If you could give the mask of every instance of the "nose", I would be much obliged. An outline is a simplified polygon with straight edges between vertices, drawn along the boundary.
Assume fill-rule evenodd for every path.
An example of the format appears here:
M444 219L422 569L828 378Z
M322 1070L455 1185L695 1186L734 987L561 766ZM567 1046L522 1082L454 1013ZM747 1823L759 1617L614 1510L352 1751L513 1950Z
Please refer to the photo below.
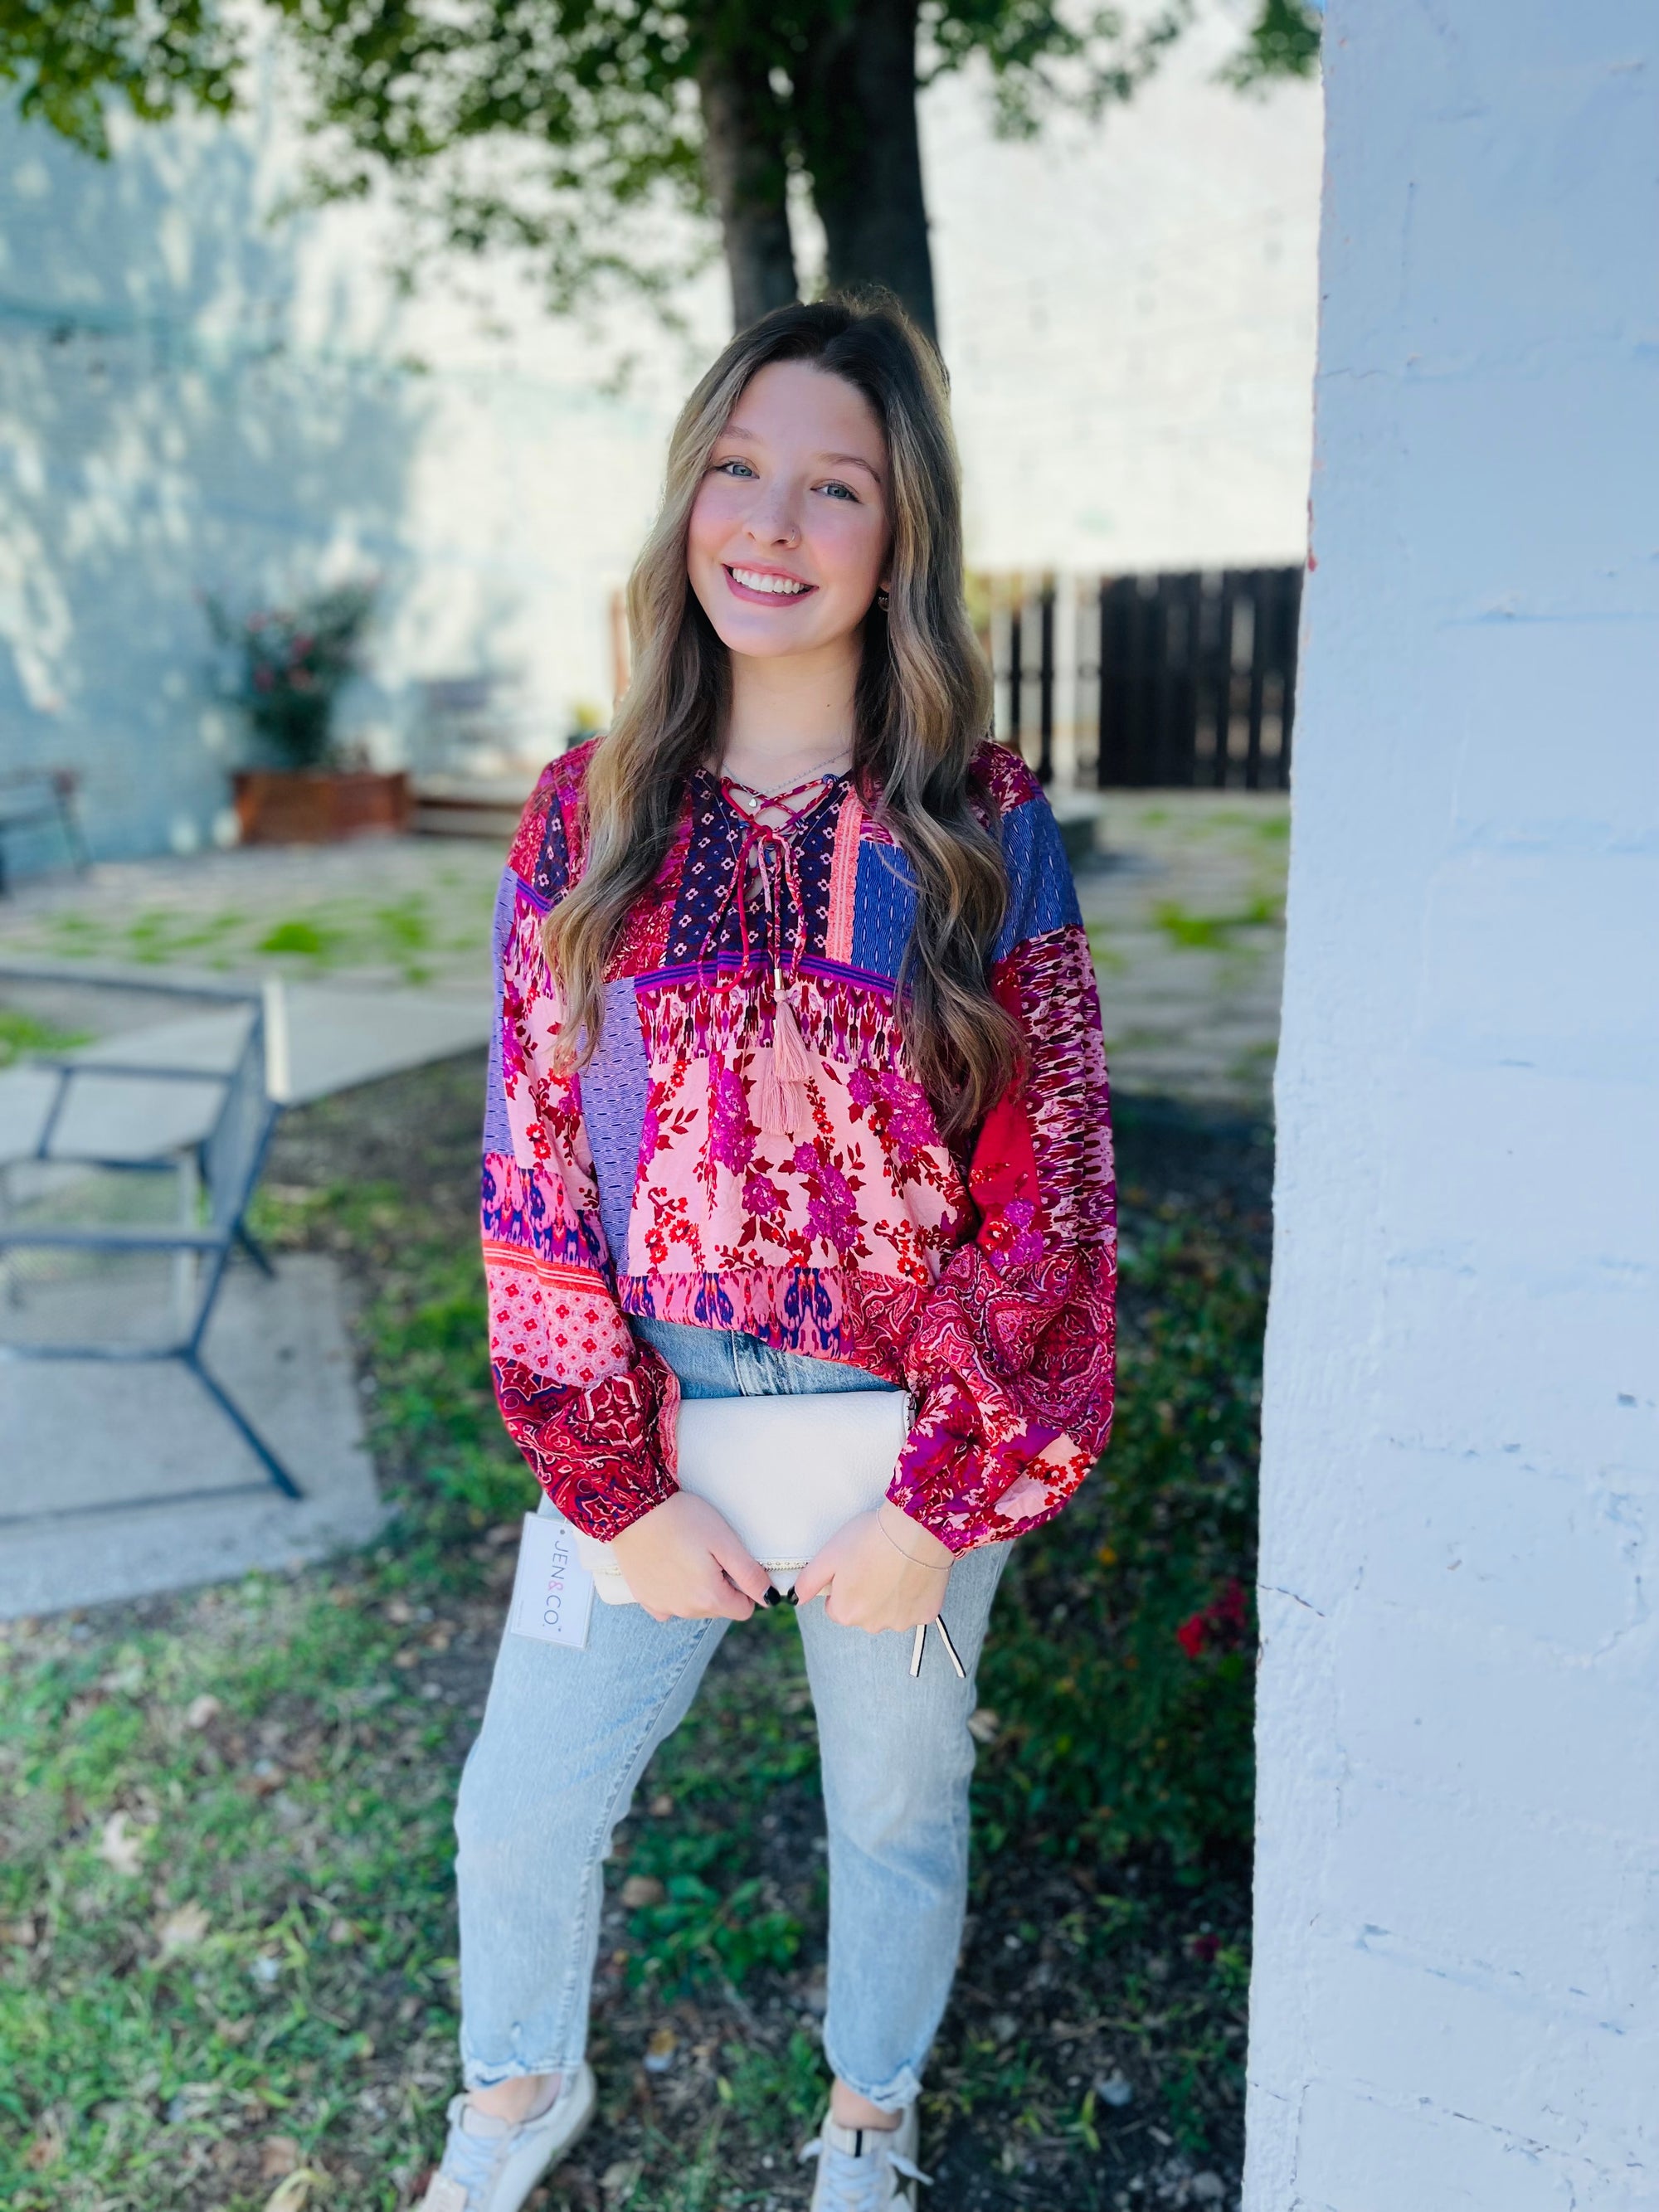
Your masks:
M799 542L801 533L793 488L785 483L775 482L764 487L750 514L747 525L749 533L759 545L793 546Z

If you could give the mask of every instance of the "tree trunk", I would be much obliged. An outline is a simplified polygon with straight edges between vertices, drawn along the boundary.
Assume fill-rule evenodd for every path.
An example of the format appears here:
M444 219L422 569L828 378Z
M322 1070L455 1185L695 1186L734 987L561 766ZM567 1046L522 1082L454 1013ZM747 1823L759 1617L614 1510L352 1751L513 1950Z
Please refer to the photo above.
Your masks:
M846 15L823 31L795 68L795 108L803 156L811 178L814 202L827 235L829 282L833 288L878 283L891 291L929 337L936 339L934 296L917 126L915 60L918 0L855 0Z
M787 210L787 169L782 117L764 59L738 46L724 45L706 52L698 76L708 181L719 210L732 295L734 330L741 330L766 313L798 297L797 281Z

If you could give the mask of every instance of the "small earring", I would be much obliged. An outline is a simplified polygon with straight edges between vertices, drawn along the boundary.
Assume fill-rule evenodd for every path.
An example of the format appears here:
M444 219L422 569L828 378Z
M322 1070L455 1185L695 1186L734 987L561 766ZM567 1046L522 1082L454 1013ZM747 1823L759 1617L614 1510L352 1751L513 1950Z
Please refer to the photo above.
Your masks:
M879 587L876 596L878 608L884 613L888 611L890 605L890 594L886 587Z

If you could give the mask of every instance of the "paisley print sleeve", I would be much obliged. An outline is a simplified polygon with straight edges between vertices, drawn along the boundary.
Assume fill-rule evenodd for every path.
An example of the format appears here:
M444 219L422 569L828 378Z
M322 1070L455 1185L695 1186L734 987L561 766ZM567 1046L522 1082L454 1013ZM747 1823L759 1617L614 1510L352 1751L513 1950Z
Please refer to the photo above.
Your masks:
M993 955L990 985L1023 1035L1021 1074L985 1121L971 1152L970 1188L979 1215L976 1234L951 1255L924 1303L905 1348L905 1370L920 1408L888 1495L956 1552L1013 1536L1054 1516L1079 1486L1106 1443L1113 1405L1115 1270L1115 1200L1104 1050L1092 963L1060 835L1045 798L1018 762L1006 755L998 793L1012 890L1010 916Z
M569 814L581 763L569 755L548 769L526 811L500 890L494 933L497 1011L489 1067L482 1180L482 1230L494 1389L507 1431L550 1500L582 1532L607 1541L673 1492L672 1437L678 1386L666 1364L633 1338L617 1302L576 1076L552 1066L560 1026L559 997L541 950L540 922L571 881Z

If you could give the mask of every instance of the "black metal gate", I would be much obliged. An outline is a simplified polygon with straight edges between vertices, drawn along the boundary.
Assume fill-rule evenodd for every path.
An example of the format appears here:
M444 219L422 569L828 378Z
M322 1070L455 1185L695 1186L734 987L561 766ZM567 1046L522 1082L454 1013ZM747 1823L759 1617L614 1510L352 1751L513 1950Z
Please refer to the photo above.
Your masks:
M1080 593L1076 612L1075 746L1080 778L1109 787L1288 789L1302 568L1285 568L1103 577ZM1018 587L1002 595L1005 611L992 629L994 668L998 678L1000 734L1024 751L1046 782L1054 772L1056 701L1056 591L1050 580L1029 593Z

